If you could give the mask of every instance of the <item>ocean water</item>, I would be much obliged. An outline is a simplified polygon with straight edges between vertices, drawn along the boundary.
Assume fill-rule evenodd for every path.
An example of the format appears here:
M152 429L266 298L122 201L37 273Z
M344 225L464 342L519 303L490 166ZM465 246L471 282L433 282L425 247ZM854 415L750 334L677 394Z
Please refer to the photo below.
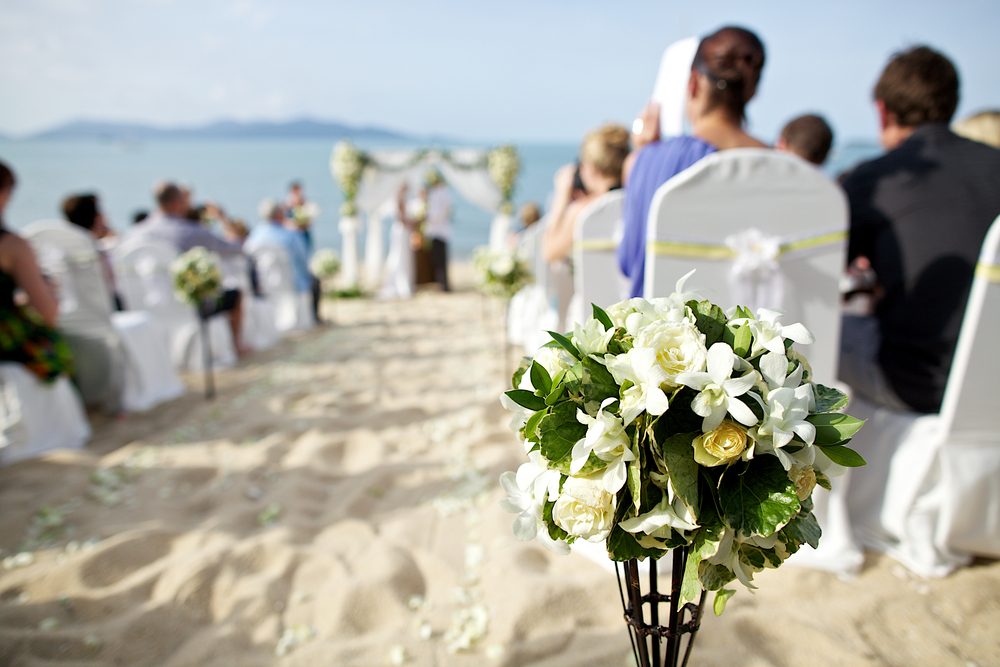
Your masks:
M73 193L92 192L98 194L111 225L120 232L125 231L137 211L153 209L152 188L156 182L169 179L190 185L196 202L215 201L232 217L241 218L251 226L257 222L257 203L268 197L284 200L290 181L302 180L306 197L316 202L322 211L313 224L314 247L341 248L337 225L342 196L330 173L329 162L333 144L325 141L283 140L168 142L14 141L0 140L0 160L14 169L19 183L4 216L6 225L16 230L38 219L61 217L59 207L63 198ZM554 171L576 158L576 144L530 145L519 145L523 168L514 193L515 205L534 200L544 208L550 196ZM492 214L474 207L453 192L454 209L451 257L466 258L474 247L487 243ZM855 143L834 150L824 170L833 175L881 151L872 143Z

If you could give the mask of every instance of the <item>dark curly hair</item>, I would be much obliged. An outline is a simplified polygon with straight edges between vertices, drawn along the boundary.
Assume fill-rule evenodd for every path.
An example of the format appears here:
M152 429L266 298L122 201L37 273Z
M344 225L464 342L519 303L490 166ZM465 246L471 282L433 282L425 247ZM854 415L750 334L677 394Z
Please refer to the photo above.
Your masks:
M721 107L736 119L743 120L745 107L756 91L765 59L764 45L754 33L743 28L727 26L702 39L694 57L692 69L704 75L715 87L710 90L708 110Z

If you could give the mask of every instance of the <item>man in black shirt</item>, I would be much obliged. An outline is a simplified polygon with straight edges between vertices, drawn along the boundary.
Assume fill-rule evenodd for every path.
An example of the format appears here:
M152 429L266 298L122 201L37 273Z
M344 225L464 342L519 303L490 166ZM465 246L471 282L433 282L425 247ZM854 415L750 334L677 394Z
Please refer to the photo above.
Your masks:
M949 59L923 45L893 56L873 91L886 155L858 166L843 180L850 204L849 262L866 257L878 278L877 299L872 317L844 316L839 377L862 396L881 405L927 413L939 412L980 248L990 225L1000 212L1000 151L956 136L947 128L958 101L958 76Z

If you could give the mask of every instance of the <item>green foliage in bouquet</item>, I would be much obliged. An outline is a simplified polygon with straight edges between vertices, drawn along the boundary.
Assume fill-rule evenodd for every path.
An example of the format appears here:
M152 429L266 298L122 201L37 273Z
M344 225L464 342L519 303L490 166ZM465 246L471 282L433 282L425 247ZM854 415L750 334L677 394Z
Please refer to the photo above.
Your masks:
M196 306L200 305L204 300L218 296L222 288L222 276L219 257L202 246L196 246L177 257L170 265L170 270L176 297L182 302Z
M720 614L733 591L724 587L735 579L752 589L754 573L779 566L805 543L817 547L821 532L813 513L812 492L817 484L829 488L829 477L865 461L846 445L863 422L840 412L848 402L843 392L814 383L807 361L792 346L814 342L812 335L801 324L783 325L777 321L778 312L762 309L755 316L742 307L729 314L683 290L684 277L671 297L622 301L605 311L594 306L594 317L565 336L550 331L553 341L515 372L511 389L500 400L515 413L511 425L523 441L529 461L499 480L508 495L500 504L518 516L512 529L520 540L538 539L545 547L564 554L576 539L605 543L611 560L658 559L675 547L689 550L680 603L697 600L703 590L716 591L715 611Z
M522 288L533 281L532 274L523 258L516 251L504 250L494 250L485 246L474 248L472 262L476 283L479 290L487 294L505 299L509 299Z

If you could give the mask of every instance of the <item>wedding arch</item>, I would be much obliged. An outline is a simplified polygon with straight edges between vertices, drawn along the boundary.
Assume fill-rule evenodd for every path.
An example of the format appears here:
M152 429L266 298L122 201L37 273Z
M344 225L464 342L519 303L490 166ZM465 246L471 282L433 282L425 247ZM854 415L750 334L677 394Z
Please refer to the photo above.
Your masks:
M476 207L495 214L490 228L490 245L497 245L505 240L510 229L512 208L511 197L520 165L518 153L512 145L505 145L490 149L473 148L437 149L421 148L363 151L346 140L335 145L331 157L331 171L344 195L339 228L342 238L341 280L345 286L359 285L358 236L367 224L365 251L365 278L368 285L378 285L385 256L381 221L394 206L396 194L403 183L419 182L430 169L436 169L447 183L461 196Z

